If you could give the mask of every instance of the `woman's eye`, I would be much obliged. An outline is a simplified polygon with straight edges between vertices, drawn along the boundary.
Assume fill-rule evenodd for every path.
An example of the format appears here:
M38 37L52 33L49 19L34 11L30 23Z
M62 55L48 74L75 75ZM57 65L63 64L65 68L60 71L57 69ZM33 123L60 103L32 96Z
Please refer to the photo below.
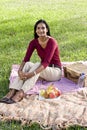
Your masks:
M40 27L37 27L37 29L40 29Z
M42 27L42 29L45 29L45 27Z

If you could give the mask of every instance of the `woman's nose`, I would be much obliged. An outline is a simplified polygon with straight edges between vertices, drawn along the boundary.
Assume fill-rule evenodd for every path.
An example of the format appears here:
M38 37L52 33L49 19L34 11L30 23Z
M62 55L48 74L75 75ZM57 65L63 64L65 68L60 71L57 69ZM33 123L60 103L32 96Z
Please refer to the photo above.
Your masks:
M40 29L41 33L43 31L41 27Z

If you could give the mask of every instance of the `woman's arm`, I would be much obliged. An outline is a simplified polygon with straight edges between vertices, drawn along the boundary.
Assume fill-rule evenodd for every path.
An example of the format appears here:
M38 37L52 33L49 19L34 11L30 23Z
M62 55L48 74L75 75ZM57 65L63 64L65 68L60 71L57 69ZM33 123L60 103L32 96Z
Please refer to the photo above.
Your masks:
M21 80L22 78L22 80L26 79L27 76L25 75L28 74L22 71L22 70L26 62L30 61L30 58L35 48L35 40L32 40L29 44L24 58L19 68L18 73L18 74Z
M25 63L23 60L20 66L18 71L22 71L23 67L24 67Z
M21 80L22 78L23 80L23 74L22 70L25 64L25 62L23 60L18 70L18 74Z

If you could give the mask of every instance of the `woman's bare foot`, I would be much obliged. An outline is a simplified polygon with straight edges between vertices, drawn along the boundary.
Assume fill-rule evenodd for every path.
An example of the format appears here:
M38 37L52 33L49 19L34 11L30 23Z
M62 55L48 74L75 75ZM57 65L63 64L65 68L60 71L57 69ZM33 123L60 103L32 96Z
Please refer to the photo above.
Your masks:
M17 90L13 89L9 89L11 90L6 94L5 98L6 96L9 100L11 98L16 94Z
M22 90L20 90L17 92L16 93L12 98L13 101L18 102L22 100L24 96L24 91Z

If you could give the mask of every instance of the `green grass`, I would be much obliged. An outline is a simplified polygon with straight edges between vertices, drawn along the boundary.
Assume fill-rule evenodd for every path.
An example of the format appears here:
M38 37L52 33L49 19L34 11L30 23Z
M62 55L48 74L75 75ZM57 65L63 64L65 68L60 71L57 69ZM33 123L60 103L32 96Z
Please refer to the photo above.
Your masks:
M9 81L9 77L11 69L12 64L20 64L21 61L24 56L29 42L33 37L33 27L36 21L42 18L46 20L50 26L51 31L51 35L57 39L59 45L60 51L61 61L70 61L87 60L87 0L35 0L0 0L0 97L1 97L7 93L8 89ZM9 127L7 123L0 125L0 130L6 130L10 129L10 125ZM30 60L35 61L39 58L34 54ZM83 130L78 127L71 127L70 130ZM18 128L16 128L17 124L13 123L14 128L10 130L16 130L15 129L21 130ZM36 124L35 127L33 125L32 129L36 130L40 130ZM23 129L23 130L27 130L27 128L24 128ZM31 129L31 127L28 128L29 129ZM83 129L86 130L86 128Z

